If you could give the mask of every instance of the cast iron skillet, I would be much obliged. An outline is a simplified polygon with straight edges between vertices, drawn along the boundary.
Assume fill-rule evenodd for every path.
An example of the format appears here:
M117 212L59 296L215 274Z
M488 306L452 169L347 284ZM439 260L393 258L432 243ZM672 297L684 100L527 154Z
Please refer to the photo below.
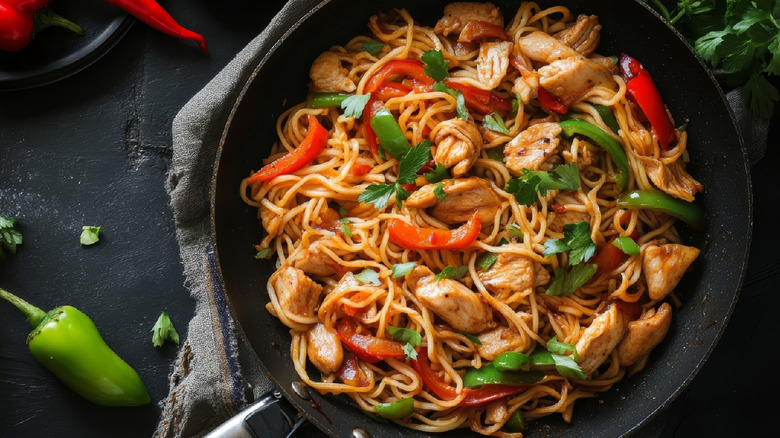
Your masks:
M683 224L678 227L686 243L702 248L702 253L676 290L684 305L677 313L668 337L655 349L645 369L595 398L577 401L572 424L565 424L557 414L532 424L528 436L621 436L636 431L670 403L692 379L717 343L736 302L747 259L752 221L751 191L745 150L724 97L711 75L678 34L639 1L584 2L557 0L538 2L543 6L563 3L575 13L597 14L603 26L599 53L607 55L625 52L639 59L652 74L676 120L690 119L689 130L690 173L702 182L706 190L696 198L707 211L707 224L704 232L693 232ZM367 31L366 24L371 14L404 6L418 22L432 26L441 15L446 0L394 0L370 2L351 0L326 0L312 4L312 10L291 27L279 28L280 40L263 60L239 99L223 136L214 180L212 230L220 273L229 302L240 325L270 375L287 398L315 425L332 436L349 437L356 426L364 429L374 437L413 437L421 434L389 423L375 422L350 405L344 397L322 396L312 390L314 403L294 395L290 385L299 380L289 358L290 331L263 308L267 302L266 281L274 269L274 262L260 263L254 259L252 245L261 241L263 235L254 209L244 205L238 194L239 181L259 166L275 139L275 121L283 110L306 98L309 66L318 53ZM505 17L511 17L519 2L508 0L494 0L504 11ZM478 436L466 429L446 433L451 437Z

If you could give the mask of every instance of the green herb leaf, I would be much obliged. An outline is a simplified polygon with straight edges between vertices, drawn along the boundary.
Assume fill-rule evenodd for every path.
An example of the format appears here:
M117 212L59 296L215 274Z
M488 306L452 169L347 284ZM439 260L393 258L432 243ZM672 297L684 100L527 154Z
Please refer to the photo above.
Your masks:
M461 331L457 332L465 336L472 342L477 345L482 345L482 343L480 339L475 335L467 332L466 332Z
M361 51L368 52L370 55L375 56L379 54L385 45L385 43L373 40L369 40L371 41L366 41L362 43L361 47Z
M435 277L434 282L444 279L454 279L456 280L462 278L468 271L468 266L463 265L459 267L447 266L439 273Z
M14 228L19 219L18 217L4 217L0 216L0 261L4 258L6 253L12 254L16 254L17 248L18 245L22 244L22 234Z
M344 216L348 213L346 208L343 204L339 204L339 215L343 217Z
M429 50L422 54L421 59L425 65L424 68L426 74L437 82L441 81L449 76L449 62L444 60L442 51L438 50Z
M550 239L545 242L545 249L543 253L545 257L569 250L569 265L576 265L588 260L595 252L596 247L590 236L590 227L587 222L583 221L577 223L564 225L564 239Z
M433 183L437 183L446 179L451 178L446 168L440 163L436 163L436 167L432 170L422 175L428 182Z
M367 268L358 274L354 276L355 279L364 284L368 284L370 285L377 286L381 285L381 281L380 281L378 273L372 269Z
M537 193L545 197L548 190L576 191L580 186L580 181L578 169L576 163L572 163L569 165L559 165L548 171L531 171L525 168L519 178L511 179L507 183L506 191L514 194L517 201L524 205L533 205L537 200Z
M488 158L498 161L502 163L506 164L506 161L503 149L503 147L499 146L495 147L494 147L487 150L487 154Z
M495 254L489 252L485 252L480 254L475 261L476 265L483 269L485 271L489 270L492 266L497 260L498 256Z
M552 358L556 369L562 376L577 379L587 379L587 374L585 374L575 360L568 356L552 354Z
M166 312L162 312L151 330L153 334L152 339L153 344L156 348L162 346L167 339L173 342L177 345L179 344L179 336Z
M561 268L556 268L553 273L554 279L545 293L551 296L567 296L586 283L595 273L598 265L590 263L583 263L573 267L569 273Z
M351 230L348 225L350 221L349 222L349 218L342 218L338 221L340 222L340 227L343 234L348 237L352 237L352 234Z
M574 344L562 342L557 340L557 336L555 336L547 342L547 350L554 354L563 355L568 355L571 351L575 361L579 360L578 354Z
M520 239L521 242L524 238L524 234L520 228L517 224L510 224L506 226L506 228L510 237L514 237ZM500 246L500 241L499 244Z
M266 259L270 258L274 251L272 247L266 247L257 252L256 256L255 254L255 259Z
M413 147L400 159L399 166L398 184L409 184L415 181L417 172L429 161L431 156L430 143L428 140L424 140L417 145Z
M621 236L612 241L612 244L619 248L622 252L628 255L632 256L636 256L640 255L640 248L633 239L629 236Z
M409 262L405 263L399 264L394 264L391 269L392 278L399 278L404 277L412 271L416 266L418 262Z
M344 116L347 117L361 118L362 112L370 97L370 93L360 95L362 94L353 95L348 97L341 103L341 107L344 111Z
M757 115L762 118L767 119L772 117L775 102L780 101L780 94L777 88L769 82L764 75L759 74L750 78L745 84L742 91L742 96L744 100Z
M80 244L88 246L97 243L99 240L99 234L101 227L99 226L83 226L82 232L80 236Z
M444 191L444 184L445 183L441 182L435 185L434 189L434 193L438 200L440 201L444 199L447 195Z
M360 202L368 204L373 204L376 209L379 210L383 209L396 192L397 184L375 184L367 186L364 192L359 195L358 200Z
M509 132L505 125L503 120L498 113L492 113L494 114L489 114L484 117L483 126L488 129L499 132L508 136Z
M406 354L406 358L416 360L417 358L417 352L414 347L420 346L422 339L420 333L410 329L398 327L391 326L387 329L395 341L407 343L403 346L403 350Z
M456 116L464 121L468 119L468 111L465 104L465 97L460 90L456 90L448 86L442 82L436 82L432 87L433 90L439 92L444 92L450 95L456 99Z

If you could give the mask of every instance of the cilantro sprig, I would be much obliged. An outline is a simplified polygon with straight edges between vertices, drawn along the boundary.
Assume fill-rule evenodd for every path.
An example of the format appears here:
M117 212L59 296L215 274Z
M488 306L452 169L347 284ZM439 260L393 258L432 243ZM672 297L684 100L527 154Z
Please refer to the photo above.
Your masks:
M417 360L417 352L414 347L421 346L422 336L416 331L407 328L397 327L391 325L388 329L389 334L397 341L406 343L403 348L403 350L406 354L406 358L408 359Z
M384 47L385 43L373 40L369 40L362 43L361 47L361 51L364 51L368 53L373 56L378 55Z
M361 94L351 95L343 100L340 106L344 111L344 116L349 117L360 118L362 114L364 108L372 94L368 93L366 94Z
M16 254L17 246L21 244L23 240L22 235L19 231L15 229L15 225L19 221L19 217L4 217L0 216L0 261L4 258L6 254Z
M523 173L518 178L510 179L507 184L506 191L515 195L515 199L521 204L526 205L533 205L537 200L537 193L544 197L549 190L576 191L580 186L580 180L578 168L575 162L568 165L559 165L548 171L531 171L527 169L523 169Z
M564 225L564 238L560 239L550 239L545 242L545 248L543 254L546 257L562 252L569 251L569 265L577 265L587 260L594 255L596 247L590 236L590 228L588 222L582 221L577 223L569 224Z
M373 184L368 186L364 192L359 195L358 201L368 204L373 204L376 209L380 210L384 208L392 197L395 196L397 206L400 210L403 201L409 197L410 193L401 186L415 182L417 173L430 159L430 143L427 139L417 145L411 148L403 155L399 161L399 172L397 180L391 184Z
M446 85L443 81L449 77L449 61L444 60L441 50L430 50L422 54L421 59L424 64L424 69L426 74L437 82L432 87L434 91L447 93L456 99L456 111L457 117L463 120L468 120L468 113L465 103L465 97L460 90L456 90Z

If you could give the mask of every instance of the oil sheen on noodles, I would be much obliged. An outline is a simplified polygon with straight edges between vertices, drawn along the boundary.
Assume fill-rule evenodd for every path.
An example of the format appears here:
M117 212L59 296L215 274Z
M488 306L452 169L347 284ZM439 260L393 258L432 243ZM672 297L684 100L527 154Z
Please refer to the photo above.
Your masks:
M682 305L673 291L700 251L682 243L675 225L682 219L696 227L702 222L693 197L703 187L686 172L686 131L675 128L663 104L653 110L646 94L651 67L618 53L597 54L601 25L595 15L523 2L517 11L501 11L490 3L452 3L445 8L438 23L418 24L406 10L387 11L370 17L368 33L331 48L311 62L310 99L287 110L276 123L278 139L262 170L243 181L240 191L247 204L256 207L266 238L257 244L258 258L276 258L277 269L268 282L268 310L290 329L293 364L304 382L322 393L347 394L359 408L418 431L437 432L466 427L486 436L521 436L526 422L557 413L570 423L577 399L593 396L643 368L652 349L665 338L674 310Z

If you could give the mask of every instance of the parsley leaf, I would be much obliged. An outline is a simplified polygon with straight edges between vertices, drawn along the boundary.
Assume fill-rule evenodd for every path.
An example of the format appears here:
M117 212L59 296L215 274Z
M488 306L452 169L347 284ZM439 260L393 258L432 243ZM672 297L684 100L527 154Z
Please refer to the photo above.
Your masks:
M480 339L475 335L467 332L459 331L457 332L465 336L472 342L477 345L482 345L482 343Z
M380 281L378 273L372 269L367 268L358 274L354 276L355 279L364 284L368 284L370 285L377 286L381 285L381 281Z
M370 93L365 94L360 94L352 95L348 97L341 103L341 107L344 111L344 116L347 117L361 118L362 112L370 97Z
M442 51L438 50L429 50L422 54L421 59L425 65L424 68L426 74L437 82L441 81L449 76L449 61L444 61Z
M780 94L777 88L770 83L764 75L757 75L752 77L746 82L742 91L742 96L745 102L749 104L753 111L761 117L767 119L771 118L773 111L774 103L780 100Z
M82 232L80 236L80 243L86 246L94 244L99 241L99 232L101 228L100 226L83 226Z
M569 250L569 265L576 265L588 260L595 252L596 247L590 236L590 228L588 222L582 221L577 223L564 225L564 239L550 239L545 242L545 249L543 254L545 257Z
M533 205L537 200L537 193L543 197L546 196L548 190L576 191L580 186L580 181L578 169L576 163L572 163L569 165L559 165L548 171L531 171L527 169L523 169L523 173L517 178L509 180L506 189L507 192L514 194L517 201L524 205Z
M547 342L547 350L540 348L535 349L531 356L531 364L539 366L554 365L559 374L565 377L580 379L586 379L587 375L582 370L576 361L577 353L573 345L559 342L554 338ZM569 350L573 351L574 359L564 353Z
M378 210L384 209L390 199L396 193L397 184L373 184L366 187L364 192L359 195L358 200L360 202L368 204L374 204L374 207Z
M346 208L343 204L339 204L339 215L343 217L344 215L345 217L348 212Z
M388 327L388 331L395 341L402 342L406 342L402 350L406 353L406 358L416 360L417 358L417 352L414 347L420 346L422 339L420 333L410 329L392 326Z
M273 248L269 247L266 247L257 252L256 256L255 254L255 259L268 259L274 253Z
M370 55L375 56L379 54L385 45L385 43L373 40L369 40L362 43L361 47L361 51L368 52Z
M468 111L466 107L465 101L465 97L461 91L452 88L448 86L442 82L436 82L432 87L433 90L439 92L444 92L450 95L456 99L456 116L464 121L468 119Z
M629 236L621 236L612 241L612 244L619 248L622 252L628 255L632 256L636 256L640 255L640 248L633 239Z
M551 296L566 296L571 294L578 288L586 283L595 273L598 265L585 263L574 266L569 273L561 268L556 268L553 273L554 279L545 293Z
M179 336L166 312L162 312L151 330L153 334L152 339L153 344L156 348L162 346L166 340L170 340L177 345L179 344Z
M399 278L404 277L412 271L416 266L418 262L409 262L405 263L399 264L394 264L391 269L392 278Z
M503 120L498 113L492 113L494 114L489 114L484 117L483 126L488 129L499 132L508 136L509 132L505 125Z
M567 355L570 350L575 361L579 360L577 351L574 345L570 343L561 342L557 340L557 336L555 336L547 342L547 350L554 354L563 355Z
M352 237L352 233L351 230L348 225L350 221L349 222L349 218L342 218L339 220L340 224L340 228L343 234L348 237Z
M459 267L447 266L440 272L434 277L434 282L444 279L454 279L456 280L462 278L468 271L468 266L463 265Z
M432 170L422 175L428 182L433 183L437 183L446 179L451 178L446 168L440 163L436 163L436 167Z
M410 149L399 161L399 167L398 184L409 184L415 181L417 172L430 160L430 142L426 139Z
M438 200L440 201L444 199L447 195L444 191L444 182L440 182L435 185L434 189L434 193Z
M494 147L487 150L488 159L489 158L498 161L502 163L506 164L506 161L503 149L503 147L497 146L499 147Z
M21 234L18 230L14 229L15 225L20 219L16 217L11 217L9 218L0 216L0 261L4 258L6 253L15 254L17 249L17 245L21 245L23 239Z

